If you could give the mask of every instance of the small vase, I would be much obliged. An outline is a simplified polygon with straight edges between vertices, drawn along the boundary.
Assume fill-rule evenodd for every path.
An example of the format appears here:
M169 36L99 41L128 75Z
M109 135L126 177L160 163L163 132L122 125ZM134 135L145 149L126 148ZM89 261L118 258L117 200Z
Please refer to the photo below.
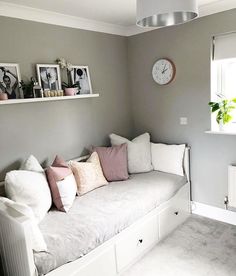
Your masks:
M222 119L221 121L220 119L219 126L219 131L224 131L225 130L225 126Z
M8 96L7 93L0 93L0 101L7 100L8 100Z
M65 88L65 95L68 96L73 96L77 94L78 90L77 88Z
M227 123L223 123L223 121L222 119L219 123L219 131L221 132L225 132L232 131L232 124Z

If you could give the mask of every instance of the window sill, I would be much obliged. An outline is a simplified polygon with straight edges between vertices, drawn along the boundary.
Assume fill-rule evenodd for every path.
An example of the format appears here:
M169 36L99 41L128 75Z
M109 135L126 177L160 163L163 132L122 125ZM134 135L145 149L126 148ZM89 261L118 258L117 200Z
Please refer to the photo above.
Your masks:
M206 134L221 135L236 135L236 132L230 131L205 131Z

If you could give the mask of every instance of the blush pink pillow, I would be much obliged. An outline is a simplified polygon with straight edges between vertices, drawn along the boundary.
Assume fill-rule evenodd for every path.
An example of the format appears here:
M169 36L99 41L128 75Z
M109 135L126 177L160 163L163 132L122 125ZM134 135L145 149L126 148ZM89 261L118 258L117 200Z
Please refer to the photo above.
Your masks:
M122 145L110 147L93 147L92 150L98 153L98 155L100 160L104 175L109 182L126 180L129 178L128 169L127 145L128 144L122 144Z
M57 156L56 157L52 165L46 169L46 173L48 181L52 196L53 202L59 211L66 212L68 212L72 205L76 195L77 187L75 179L73 174L71 170L63 159Z
M70 161L69 164L74 174L75 179L77 184L77 192L80 196L85 194L97 188L101 187L105 185L108 185L108 183L103 174L103 173L99 159L98 154L94 151L86 162L82 162Z

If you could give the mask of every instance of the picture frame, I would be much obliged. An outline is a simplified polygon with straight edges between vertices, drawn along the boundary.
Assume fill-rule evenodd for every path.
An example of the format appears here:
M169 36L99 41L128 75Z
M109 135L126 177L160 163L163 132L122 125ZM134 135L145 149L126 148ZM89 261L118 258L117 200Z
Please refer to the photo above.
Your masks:
M23 91L22 91L20 83L21 83L21 77L19 64L13 63L0 63L0 93L8 94L6 95L7 99L23 99L24 97Z
M73 65L72 68L71 75L72 83L75 84L77 83L78 85L78 94L82 95L85 94L91 94L93 93L92 88L90 74L88 66L77 66Z
M42 89L44 91L61 90L61 80L60 69L59 65L55 64L37 64L36 67L37 72L38 82Z

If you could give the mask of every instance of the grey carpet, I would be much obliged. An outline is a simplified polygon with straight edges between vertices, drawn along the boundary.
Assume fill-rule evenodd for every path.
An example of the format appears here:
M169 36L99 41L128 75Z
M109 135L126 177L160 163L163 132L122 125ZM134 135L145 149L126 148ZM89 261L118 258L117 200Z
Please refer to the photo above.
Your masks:
M192 216L182 225L175 230L172 234L159 244L142 259L121 276L236 276L236 227L231 225L226 224L200 217L196 216Z

